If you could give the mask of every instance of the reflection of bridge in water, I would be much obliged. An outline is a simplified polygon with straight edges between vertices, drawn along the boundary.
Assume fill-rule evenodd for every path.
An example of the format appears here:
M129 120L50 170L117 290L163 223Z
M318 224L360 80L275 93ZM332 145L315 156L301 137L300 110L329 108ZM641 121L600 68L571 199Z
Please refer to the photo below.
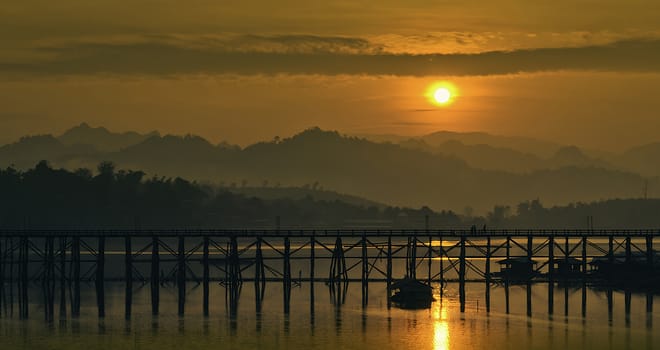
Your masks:
M40 283L44 293L44 312L47 320L54 320L55 296L59 296L60 313L66 314L67 300L73 317L79 317L81 282L94 282L99 317L105 317L105 281L125 281L125 316L131 318L134 289L140 286L150 286L152 314L159 314L160 289L168 285L177 287L178 315L184 315L187 285L201 285L203 290L203 315L209 315L209 284L216 281L226 288L228 305L236 305L241 288L251 282L255 289L257 311L261 310L264 292L268 282L282 283L284 312L289 313L292 287L310 282L310 300L314 300L314 282L325 282L336 303L342 303L348 283L360 283L362 306L368 305L370 283L385 284L390 307L390 287L395 280L407 276L429 284L458 282L461 311L465 310L466 284L485 283L486 310L490 312L490 288L498 284L505 288L507 314L509 310L509 286L517 283L527 287L527 314L531 315L532 283L548 283L548 314L554 313L554 287L562 285L565 291L565 313L567 313L569 288L577 287L582 289L582 315L586 314L586 286L601 286L607 293L609 315L613 312L613 289L621 287L625 293L625 312L629 316L631 293L638 291L647 293L646 310L652 313L654 285L635 285L639 279L655 282L658 271L653 239L660 234L659 230L478 230L466 230L117 230L34 230L0 231L0 313L13 316L15 304L19 318L28 318L28 287L30 283ZM493 273L492 265L498 263L504 268Z

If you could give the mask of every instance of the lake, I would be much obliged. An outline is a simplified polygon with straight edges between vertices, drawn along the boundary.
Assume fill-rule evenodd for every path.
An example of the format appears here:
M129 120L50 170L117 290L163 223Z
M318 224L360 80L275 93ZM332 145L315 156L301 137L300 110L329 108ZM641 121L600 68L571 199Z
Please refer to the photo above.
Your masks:
M362 308L360 283L349 283L343 302L338 303L323 283L314 283L315 300L310 302L310 283L303 283L292 290L290 314L283 313L282 283L267 283L261 313L256 312L254 287L253 283L243 283L235 310L228 306L224 287L215 283L211 286L210 315L207 319L202 314L202 289L193 283L188 284L185 317L177 317L177 289L171 286L161 288L161 315L151 316L149 284L135 286L132 319L124 319L124 283L106 283L106 317L102 320L97 317L93 284L85 285L82 291L82 306L80 319L71 319L67 303L66 317L61 317L57 304L54 323L44 321L43 295L37 283L30 288L30 319L19 320L15 309L13 318L6 314L0 319L2 349L210 349L451 349L650 349L660 346L660 319L646 312L647 295L632 294L629 316L625 312L624 293L614 291L613 296L613 313L608 315L606 291L587 289L586 317L582 317L582 288L555 286L553 315L548 311L548 285L544 283L533 284L531 292L531 316L527 317L527 294L525 286L509 286L510 314L506 315L504 287L495 285L491 289L491 311L487 312L485 306L485 287L483 283L467 283L465 314L459 310L458 284L448 283L441 293L439 284L434 284L435 301L429 310L405 310L387 307L385 283L369 284L369 305ZM568 308L563 300L568 294Z

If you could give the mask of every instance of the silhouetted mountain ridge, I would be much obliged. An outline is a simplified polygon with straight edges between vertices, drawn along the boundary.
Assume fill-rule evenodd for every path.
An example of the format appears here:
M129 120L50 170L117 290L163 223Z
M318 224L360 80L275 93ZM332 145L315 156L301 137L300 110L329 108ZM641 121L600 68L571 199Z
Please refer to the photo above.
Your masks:
M136 132L113 133L103 127L91 127L86 123L82 123L66 131L57 138L65 145L90 145L102 152L106 152L117 151L123 148L137 144L151 137L160 135L155 131L145 134L140 134Z

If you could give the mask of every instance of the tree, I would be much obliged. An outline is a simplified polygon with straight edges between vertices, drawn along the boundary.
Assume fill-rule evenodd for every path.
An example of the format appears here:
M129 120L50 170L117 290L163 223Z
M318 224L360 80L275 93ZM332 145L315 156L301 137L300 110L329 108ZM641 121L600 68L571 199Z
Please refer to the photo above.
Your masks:
M98 172L100 177L113 177L115 172L116 167L114 163L109 161L105 161L100 163L97 167Z

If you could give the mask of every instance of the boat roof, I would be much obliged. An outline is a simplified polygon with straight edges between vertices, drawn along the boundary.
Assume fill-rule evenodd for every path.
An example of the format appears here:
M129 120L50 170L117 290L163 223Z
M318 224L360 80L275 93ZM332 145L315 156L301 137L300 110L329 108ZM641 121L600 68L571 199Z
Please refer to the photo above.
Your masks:
M428 290L432 289L432 287L417 280L410 278L405 278L403 279L392 283L391 288L396 289L420 289Z

